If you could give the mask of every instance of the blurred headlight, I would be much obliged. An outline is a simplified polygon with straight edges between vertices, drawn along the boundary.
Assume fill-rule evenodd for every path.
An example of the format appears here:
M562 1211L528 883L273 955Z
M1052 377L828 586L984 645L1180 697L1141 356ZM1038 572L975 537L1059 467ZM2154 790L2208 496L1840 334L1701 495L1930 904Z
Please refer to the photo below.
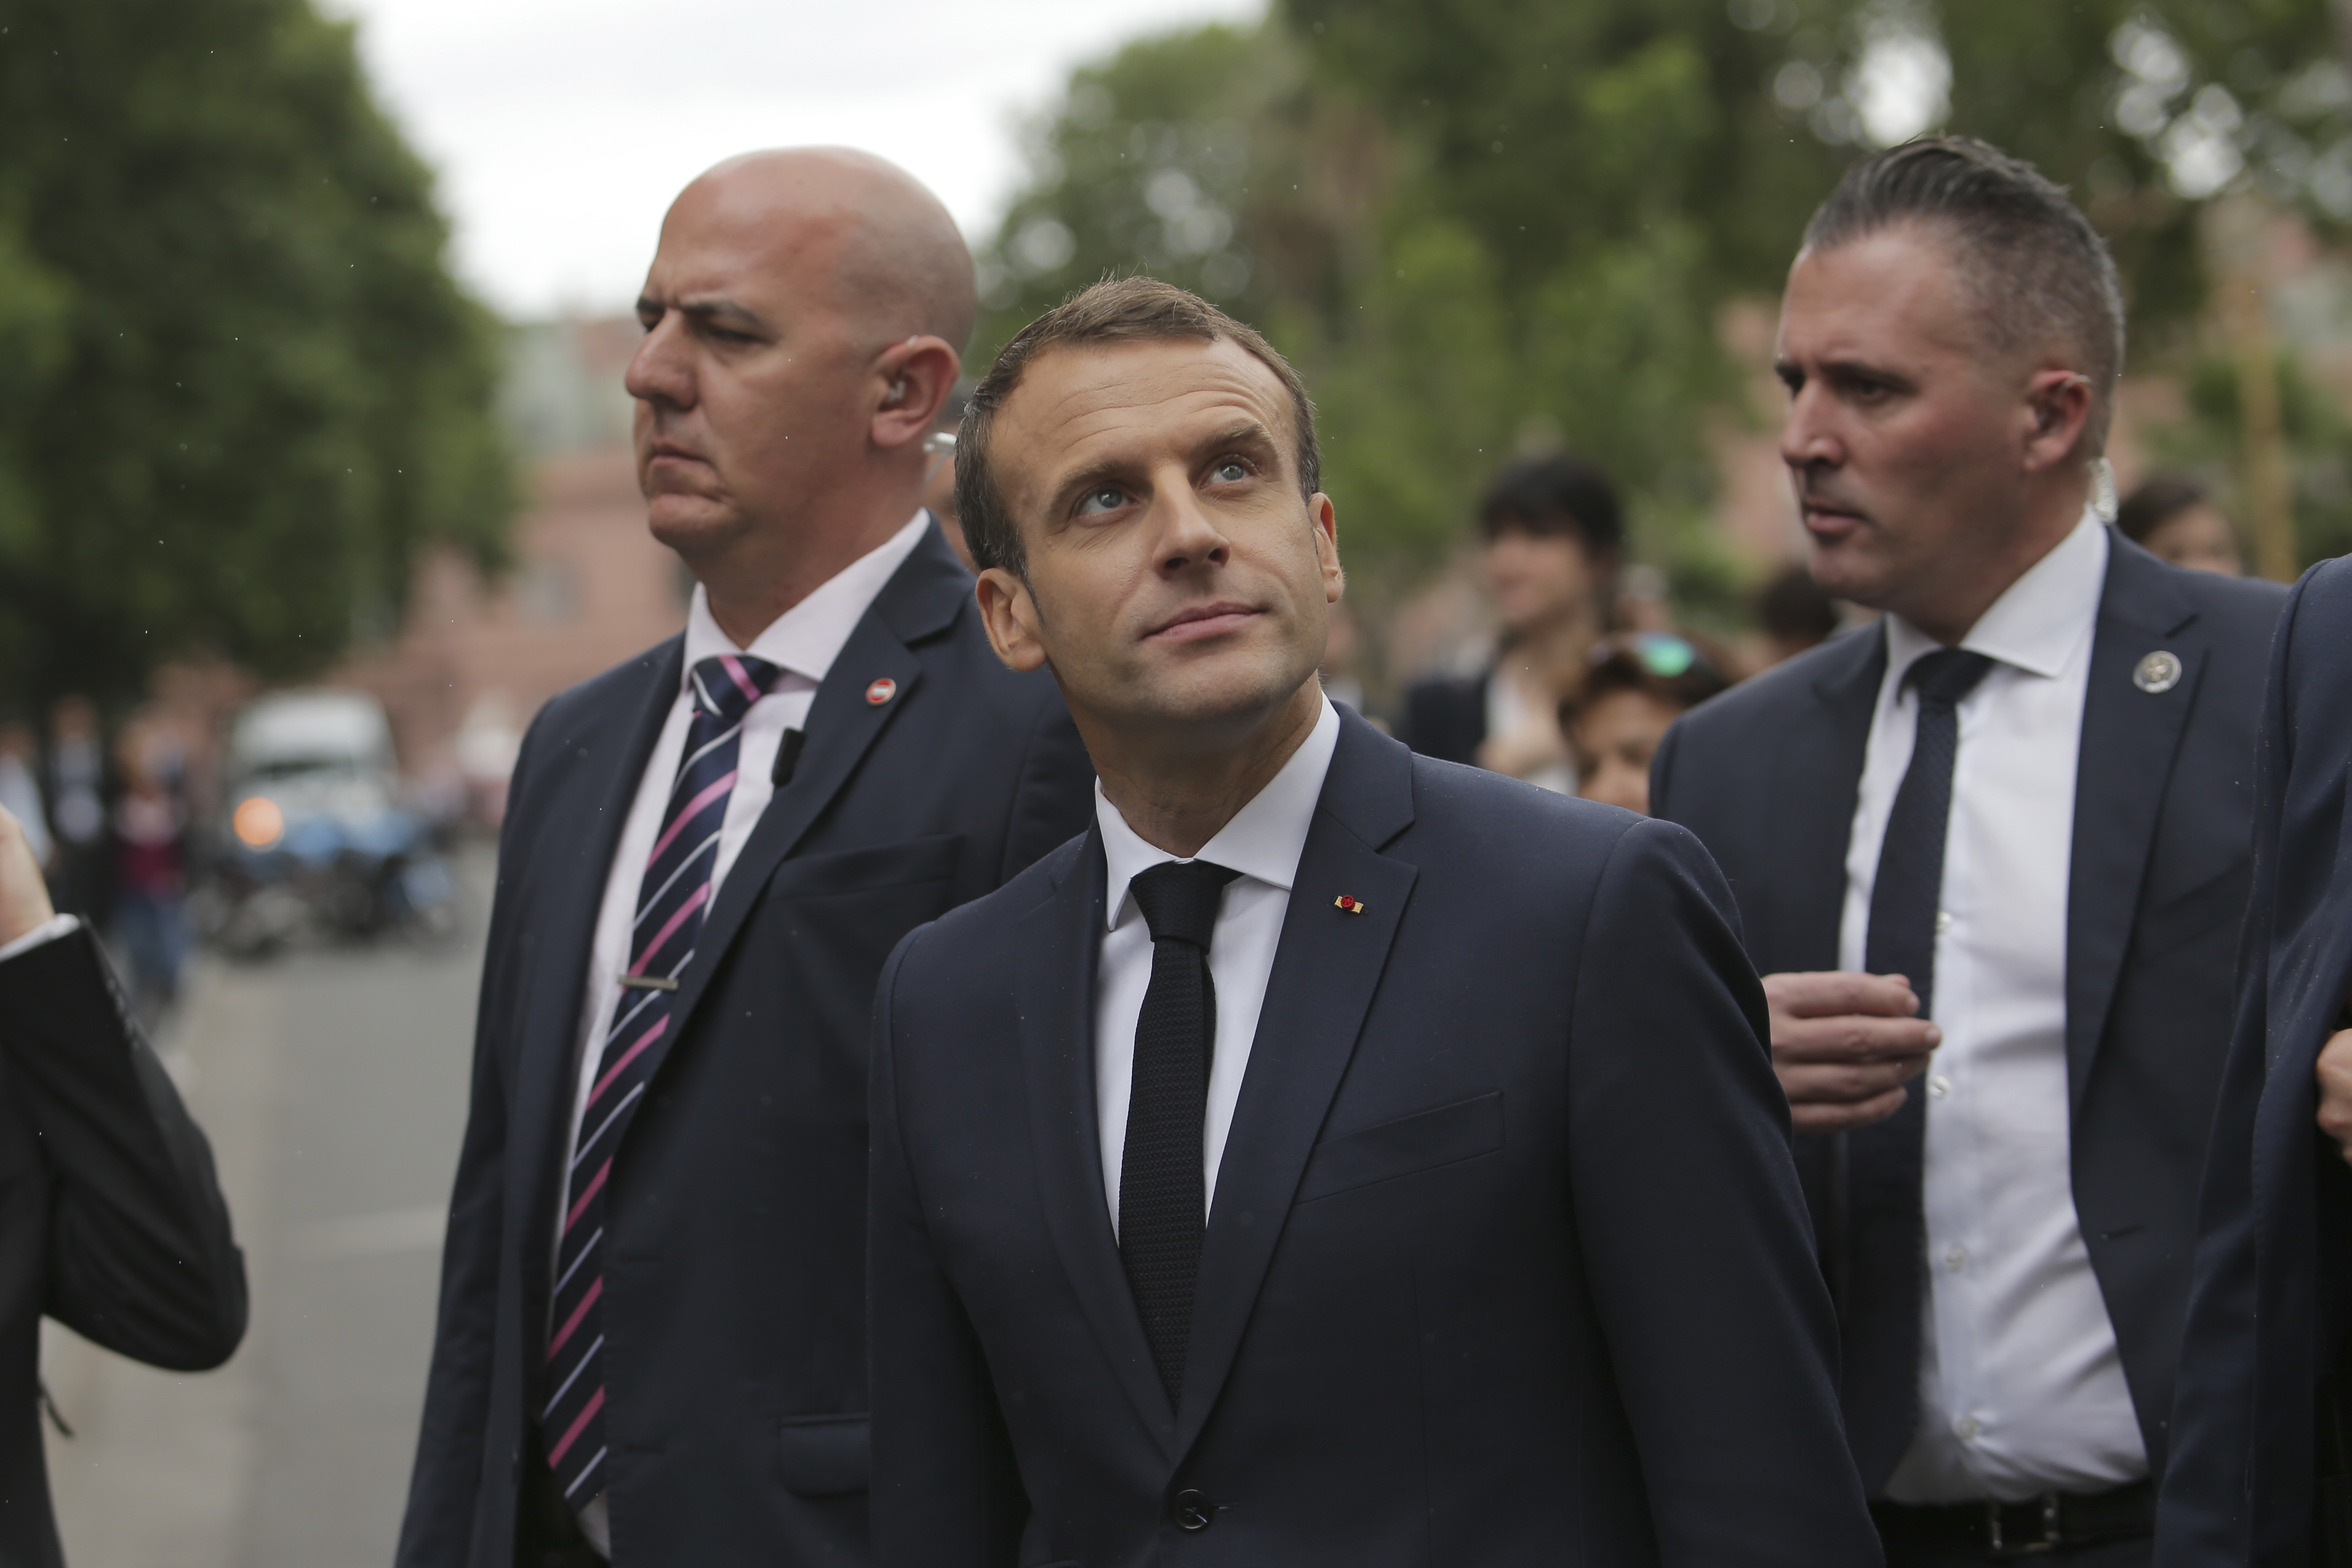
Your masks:
M266 796L252 796L240 802L234 811L232 821L233 831L241 843L258 852L274 848L284 837L286 824L283 811L276 802Z

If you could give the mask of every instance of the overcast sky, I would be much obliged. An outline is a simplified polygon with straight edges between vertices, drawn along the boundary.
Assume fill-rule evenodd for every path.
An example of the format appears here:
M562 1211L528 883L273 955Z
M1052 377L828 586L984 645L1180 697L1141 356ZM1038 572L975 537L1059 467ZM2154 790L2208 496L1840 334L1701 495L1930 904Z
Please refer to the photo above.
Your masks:
M894 5L761 0L322 0L330 12L359 20L361 50L380 97L439 174L440 203L454 221L458 271L492 306L514 317L623 310L635 296L667 204L687 179L720 158L752 147L838 141L868 149L905 165L939 193L973 239L985 235L1018 176L1017 119L1053 99L1068 69L1132 37L1187 23L1261 15L1263 0L911 0Z

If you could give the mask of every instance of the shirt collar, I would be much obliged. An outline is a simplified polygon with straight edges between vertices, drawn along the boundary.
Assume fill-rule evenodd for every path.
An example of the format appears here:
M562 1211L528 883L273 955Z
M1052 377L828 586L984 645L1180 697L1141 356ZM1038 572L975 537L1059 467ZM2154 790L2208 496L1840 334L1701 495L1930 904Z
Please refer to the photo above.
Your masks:
M749 653L820 685L867 609L920 539L930 520L928 512L919 510L909 522L876 549L849 564L770 624L748 648L740 648L717 623L709 608L706 590L698 582L692 593L686 632L681 689L693 668L705 658L733 653Z
M2089 645L2104 589L2109 554L2108 532L2096 512L2089 507L2065 538L2004 591L1965 636L1959 647L2043 678L2063 675ZM1912 663L1942 645L1897 615L1886 617L1888 677L1899 685Z
M1339 738L1339 718L1327 697L1313 729L1280 769L1194 856L1289 892ZM1178 859L1140 838L1103 794L1098 778L1096 786L1097 814L1107 861L1107 929L1116 929L1133 904L1127 893L1134 877L1152 866Z

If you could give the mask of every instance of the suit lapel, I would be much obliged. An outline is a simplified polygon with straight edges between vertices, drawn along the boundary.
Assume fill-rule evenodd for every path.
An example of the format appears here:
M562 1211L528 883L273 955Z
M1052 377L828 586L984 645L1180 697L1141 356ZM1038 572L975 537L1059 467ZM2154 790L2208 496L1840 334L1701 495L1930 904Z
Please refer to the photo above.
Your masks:
M639 677L598 723L559 738L581 755L569 766L577 775L558 803L562 817L545 830L551 872L533 907L535 930L522 935L533 956L518 1016L524 1021L515 1077L514 1137L525 1187L514 1210L522 1225L527 1288L535 1301L544 1296L556 1202L553 1180L560 1164L595 925L616 847L649 758L680 689L684 639L676 637L641 658ZM542 1300L527 1321L536 1324L545 1316Z
M1349 1061L1418 873L1412 864L1377 852L1412 823L1413 810L1411 753L1352 716L1342 715L1343 727L1298 867L1246 1072L1218 1176L1196 1290L1174 1451L1180 1455L1198 1437L1231 1369L1302 1173ZM1342 894L1362 903L1356 915L1334 905Z
M1055 884L1054 895L1021 918L1015 980L1039 1197L1069 1280L1127 1396L1145 1426L1164 1447L1171 1441L1171 1416L1121 1263L1105 1196L1096 1093L1094 1005L1107 878L1099 829L1090 828Z
M2126 956L2163 798L2206 660L2207 645L2189 601L2167 580L2168 568L2118 536L2111 536L2110 560L2093 642L2081 732L2067 911L2066 1040L2071 1103L2079 1105ZM2141 691L2133 675L2142 659L2159 649L2174 653L2182 666L2177 685L2160 694Z
M1775 755L1772 781L1777 862L1767 887L1754 891L1771 913L1750 939L1768 933L1769 950L1758 953L1759 967L1768 971L1837 968L1846 887L1846 860L1870 730L1886 664L1884 627L1874 626L1843 639L1825 653L1812 685L1817 702L1794 716Z
M806 724L806 741L790 783L775 793L724 880L685 974L672 1010L673 1022L657 1049L664 1058L683 1037L692 1014L769 880L848 784L873 745L918 697L923 663L914 646L950 626L970 592L970 580L933 526L869 607L833 664L813 703ZM893 684L890 695L877 704L868 695L884 680Z

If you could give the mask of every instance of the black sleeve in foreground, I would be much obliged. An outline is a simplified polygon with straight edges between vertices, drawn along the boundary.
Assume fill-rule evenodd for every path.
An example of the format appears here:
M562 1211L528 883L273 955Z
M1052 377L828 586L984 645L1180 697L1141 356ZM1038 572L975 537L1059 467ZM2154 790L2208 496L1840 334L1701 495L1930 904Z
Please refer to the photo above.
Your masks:
M93 935L85 927L0 964L0 1052L37 1132L52 1186L44 1310L87 1338L133 1359L174 1371L202 1371L225 1363L243 1338L247 1309L246 1277L207 1144L129 1012Z

